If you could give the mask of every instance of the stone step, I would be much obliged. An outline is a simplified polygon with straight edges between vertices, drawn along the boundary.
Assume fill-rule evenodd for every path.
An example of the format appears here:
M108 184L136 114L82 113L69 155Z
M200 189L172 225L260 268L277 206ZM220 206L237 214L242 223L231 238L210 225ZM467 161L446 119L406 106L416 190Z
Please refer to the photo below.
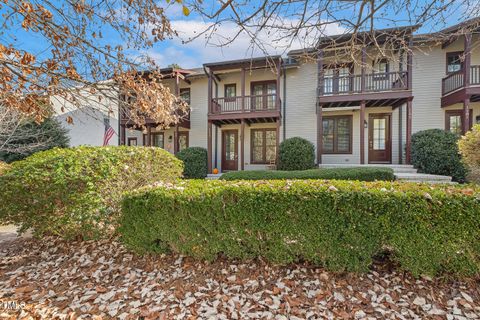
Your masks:
M222 173L217 173L219 174L207 174L207 175L206 179L211 180L218 180L222 175Z
M320 163L319 168L342 168L363 167L384 167L392 169L395 173L417 173L417 169L416 169L411 165L389 164L366 164L362 165L358 164L321 164Z

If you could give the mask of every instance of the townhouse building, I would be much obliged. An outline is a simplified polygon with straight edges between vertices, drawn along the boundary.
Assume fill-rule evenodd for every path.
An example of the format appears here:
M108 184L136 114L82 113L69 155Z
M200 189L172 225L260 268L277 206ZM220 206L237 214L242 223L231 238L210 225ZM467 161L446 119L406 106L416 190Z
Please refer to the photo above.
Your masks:
M187 70L172 68L161 70L165 75L164 83L190 104L190 113L181 123L166 129L148 120L146 129L136 129L122 110L118 114L118 121L114 118L112 125L118 125L119 139L111 144L148 145L162 147L173 153L193 145L208 149L209 173L216 167L219 171L264 169L276 163L279 143L290 137L302 137L312 142L316 148L316 160L318 164L402 164L410 163L411 135L424 129L439 128L461 134L465 132L475 123L480 123L480 54L479 19L473 19L434 33L417 34L418 26L408 26L357 34L354 39L348 34L321 38L315 48L290 51L286 57L272 56L204 64L201 68Z

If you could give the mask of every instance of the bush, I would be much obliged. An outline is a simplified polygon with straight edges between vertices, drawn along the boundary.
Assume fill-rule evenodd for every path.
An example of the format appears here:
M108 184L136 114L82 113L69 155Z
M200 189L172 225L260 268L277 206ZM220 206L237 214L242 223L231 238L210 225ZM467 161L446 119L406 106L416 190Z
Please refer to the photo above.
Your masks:
M378 180L386 180L391 181L395 179L395 178L392 168L369 167L359 167L357 168L332 168L314 169L299 171L276 171L272 170L262 171L234 171L223 174L220 179L225 180L261 180L284 179L325 179L348 180L373 181Z
M465 136L460 139L458 143L460 152L463 158L464 163L467 165L471 172L469 177L473 177L477 183L480 182L480 153L479 149L480 145L480 124L475 124L471 131L467 132Z
M279 146L279 157L278 170L285 170L289 171L294 170L305 170L313 168L315 165L315 148L313 144L307 140L299 137L295 137L284 140Z
M452 176L453 180L459 182L465 182L467 171L465 167L461 161L461 157L458 150L457 142L459 137L453 133L438 129L430 129L415 133L412 137L411 148L411 157L412 163L420 172L432 174Z
M1 175L9 169L10 167L7 163L0 161L0 175Z
M177 158L183 161L184 165L184 170L183 174L185 178L196 179L202 179L206 177L208 172L208 167L207 160L208 162L207 150L203 148L199 147L189 147L177 153Z
M172 181L182 175L182 162L161 148L123 147L82 147L63 149L57 148L35 154L24 160L13 163L11 169L0 178L0 222L20 225L22 231L31 227L36 235L53 234L68 238L75 237L91 238L109 234L116 225L120 206L120 199L123 192L163 180Z
M4 147L5 151L0 152L0 159L8 163L24 159L29 156L37 152L43 151L57 147L63 148L68 147L70 139L69 138L67 129L63 128L58 120L51 118L47 118L42 123L38 124L32 120L19 124L19 126L15 128L14 132L6 132L6 136L0 136L0 145L3 140L8 140Z
M464 189L452 186L433 186L421 184L388 182L366 182L311 180L305 181L202 181L196 180L154 188L146 188L129 193L122 202L123 210L120 227L121 240L130 248L140 253L172 251L202 259L213 260L220 254L228 258L239 259L261 258L271 262L285 264L301 261L319 264L333 271L366 271L372 263L372 257L383 253L388 248L394 261L399 262L402 268L418 275L448 273L459 275L480 275L480 240L478 232L480 228L480 189Z

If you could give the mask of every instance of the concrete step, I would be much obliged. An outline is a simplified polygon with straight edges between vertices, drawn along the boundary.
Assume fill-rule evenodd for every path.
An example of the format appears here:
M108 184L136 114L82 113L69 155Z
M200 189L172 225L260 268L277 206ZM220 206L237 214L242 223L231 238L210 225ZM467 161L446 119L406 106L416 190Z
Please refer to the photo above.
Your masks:
M363 167L384 167L392 169L395 173L415 173L418 171L411 165L389 164L366 164L362 165L358 164L321 164L320 163L319 168L342 168Z
M206 179L211 180L218 180L222 175L222 173L217 173L219 174L207 174L207 175Z
M417 182L438 183L452 183L452 178L449 176L435 175L431 174L415 173L396 173L395 175L397 179L398 180L402 181Z

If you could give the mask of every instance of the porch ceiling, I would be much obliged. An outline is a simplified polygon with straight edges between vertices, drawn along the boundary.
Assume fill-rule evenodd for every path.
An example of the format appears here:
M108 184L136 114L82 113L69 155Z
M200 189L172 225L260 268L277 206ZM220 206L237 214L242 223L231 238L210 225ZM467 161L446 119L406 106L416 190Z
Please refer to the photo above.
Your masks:
M322 105L323 108L346 107L359 106L363 100L365 101L366 107L376 107L391 106L395 108L406 102L407 100L412 98L412 91L400 91L398 92L372 93L366 94L343 95L327 96L323 96L319 98L319 105Z

